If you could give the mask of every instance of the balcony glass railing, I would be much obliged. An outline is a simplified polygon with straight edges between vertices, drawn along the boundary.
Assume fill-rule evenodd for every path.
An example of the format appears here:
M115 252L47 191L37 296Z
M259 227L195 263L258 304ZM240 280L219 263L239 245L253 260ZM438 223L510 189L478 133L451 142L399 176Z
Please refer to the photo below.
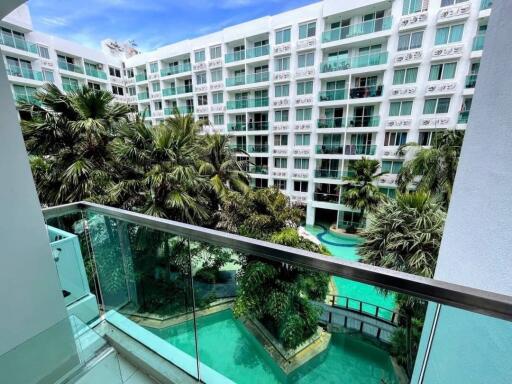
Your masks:
M246 82L245 76L234 76L236 77L232 77L226 78L226 86L233 86L244 85Z
M351 116L348 121L348 127L378 127L380 123L380 117L378 116Z
M38 49L37 45L26 40L18 37L14 37L11 35L0 31L0 44L28 52L38 54Z
M251 153L267 153L268 151L268 145L266 144L258 144L254 145L248 145L248 152Z
M168 115L173 115L175 110L181 114L190 114L194 112L194 108L191 106L178 106L176 107L168 107L164 108L164 114L170 116Z
M356 24L351 25L337 28L327 31L322 34L322 42L325 43L344 39L348 38L372 33L391 29L392 23L392 16L387 16L387 17L375 19Z
M465 88L473 88L476 86L477 76L475 73L474 75L470 75L466 76L465 84Z
M480 6L480 10L483 10L488 9L492 7L493 1L491 0L481 0Z
M345 155L375 155L376 151L376 145L362 144L347 144L349 145L345 145L345 150L344 148Z
M258 174L268 174L268 166L262 165L250 165L249 168L249 173Z
M15 101L21 103L28 103L37 105L41 105L41 101L33 95L29 95L23 94L25 95L18 94L14 96Z
M168 88L164 88L162 91L163 96L172 96L182 94L190 93L194 90L193 89L191 85L185 85L187 86L172 87Z
M350 90L350 98L353 99L360 98L377 97L382 96L383 86L381 85L375 85L373 86L358 87L352 88Z
M269 125L268 121L260 121L256 122L249 122L247 125L248 131L265 131L269 129Z
M256 83L260 82L269 81L269 72L259 72L261 73L256 73L247 75L246 78L246 82L247 84Z
M343 154L343 148L342 144L319 144L317 145L316 146L316 153L319 154Z
M109 310L105 317L107 322L190 375L190 379L203 382L270 383L318 382L318 377L329 383L390 383L407 382L414 366L426 366L428 361L442 362L447 340L437 337L440 328L429 314L441 313L442 326L458 327L460 322L478 325L471 329L477 337L487 338L489 329L503 336L504 342L511 329L510 323L499 318L512 319L512 301L510 297L381 268L262 241L118 209L86 203L44 209L44 216L48 223L78 235L88 261L91 283L102 293L101 308ZM339 226L363 227L366 222L356 220L357 213L339 212ZM26 367L23 351L17 350L15 359L0 357L0 367ZM314 199L337 203L338 194L329 189L325 193L318 189ZM45 338L40 348L26 347L30 351L46 351L62 341ZM416 350L421 333L424 340L430 337L431 354ZM277 325L298 327L299 332L281 332ZM426 375L438 375L435 364L427 367ZM16 383L39 382L21 377ZM12 369L21 375L31 370ZM69 212L77 213L76 218L69 218ZM288 368L293 364L297 364L291 374ZM307 314L310 324L301 321ZM411 318L410 305L415 305ZM70 358L75 353L63 353ZM297 362L305 354L308 358Z
M339 179L341 175L339 170L323 169L319 169L315 170L315 177L318 178L324 178L335 179Z
M459 112L457 123L460 124L466 124L468 123L469 113L471 111L461 111L463 112Z
M60 69L69 71L82 74L84 73L84 69L81 66L63 61L58 61L58 65Z
M227 109L236 109L251 108L264 107L268 107L269 103L269 101L268 97L262 97L264 98L245 99L241 100L227 101Z
M246 145L240 144L230 144L229 147L234 151L246 151Z
M103 71L97 69L91 68L86 68L85 71L87 75L93 77L105 80L107 80L107 74Z
M345 119L342 117L338 117L336 118L322 118L317 120L317 127L320 128L341 128L345 127Z
M319 101L328 101L343 100L346 98L346 94L345 89L339 89L335 90L331 90L321 91L319 94Z
M138 100L144 100L149 99L149 92L145 91L147 92L140 92L137 94L138 98Z
M227 125L227 129L229 132L233 132L246 131L247 129L247 124L245 123L240 122L238 123L228 123Z
M147 74L145 73L140 73L135 76L136 83L137 82L146 81L147 79Z
M261 46L252 48L250 49L246 49L246 55L245 55L247 59L259 57L267 55L269 55L269 45L264 45L266 46Z
M245 50L241 50L243 51L240 51L228 53L225 54L225 62L228 63L244 60L245 58Z
M182 64L175 66L171 66L160 71L161 76L168 76L186 72L190 72L192 68L190 63L185 63L187 64Z
M348 70L352 68L358 68L386 64L388 57L388 52L379 52L350 57L345 57L334 59L329 59L321 63L320 69L322 73L333 72L335 71Z
M314 195L314 199L315 201L332 203L336 203L336 204L340 202L340 195L335 193L321 192L315 192Z
M73 92L79 89L79 85L77 84L72 84L66 83L62 85L65 92Z
M35 71L31 69L15 66L10 66L7 70L7 74L10 76L20 77L33 80L42 81L44 80L42 72L38 71Z
M473 40L472 51L476 51L483 50L485 38L485 34L483 34L475 36Z

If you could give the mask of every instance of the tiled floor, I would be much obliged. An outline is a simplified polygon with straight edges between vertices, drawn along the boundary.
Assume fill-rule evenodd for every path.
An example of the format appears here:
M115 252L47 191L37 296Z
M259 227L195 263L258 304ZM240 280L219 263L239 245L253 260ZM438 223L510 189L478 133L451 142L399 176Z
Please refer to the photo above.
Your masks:
M118 359L121 372L121 376L124 384L157 384L157 382L139 370L129 362L118 354Z

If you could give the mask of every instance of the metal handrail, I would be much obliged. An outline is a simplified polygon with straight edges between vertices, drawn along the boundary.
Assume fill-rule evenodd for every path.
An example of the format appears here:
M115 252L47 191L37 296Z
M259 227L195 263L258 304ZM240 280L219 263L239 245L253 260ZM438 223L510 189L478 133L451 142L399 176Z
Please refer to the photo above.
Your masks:
M439 303L506 320L512 320L512 296L487 291L370 265L327 256L299 249L192 225L120 209L87 202L79 202L42 209L43 215L47 218L59 216L86 209L115 218L161 231L209 243L216 246L227 247L239 252L249 254L266 259L296 265L386 289L414 296L418 298Z

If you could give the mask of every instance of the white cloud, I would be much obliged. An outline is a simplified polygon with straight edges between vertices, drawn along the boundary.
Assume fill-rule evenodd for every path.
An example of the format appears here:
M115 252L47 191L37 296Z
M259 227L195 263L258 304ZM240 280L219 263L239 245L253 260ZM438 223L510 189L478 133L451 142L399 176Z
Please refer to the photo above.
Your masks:
M67 26L69 23L67 19L63 17L42 17L41 20L41 22L47 25L54 26Z

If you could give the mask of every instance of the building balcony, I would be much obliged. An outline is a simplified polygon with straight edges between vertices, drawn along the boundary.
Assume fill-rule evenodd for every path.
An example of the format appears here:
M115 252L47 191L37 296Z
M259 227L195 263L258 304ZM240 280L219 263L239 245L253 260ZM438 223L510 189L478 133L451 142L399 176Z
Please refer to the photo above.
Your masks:
M356 128L361 127L359 128L368 127L378 127L380 124L380 117L378 116L351 116L348 120L348 127Z
M320 192L315 192L314 195L314 201L332 203L336 204L340 203L340 195L336 193Z
M268 45L264 45L266 46L257 47L236 52L233 52L225 54L225 63L230 63L240 61L247 59L255 58L267 55L269 55L270 50Z
M376 85L372 86L361 87L351 88L350 91L350 98L353 99L364 98L373 97L377 97L382 96L383 86L381 85Z
M341 40L372 33L391 29L392 23L392 16L387 16L387 17L371 20L360 23L355 24L348 26L336 28L328 31L323 32L322 37L322 43L326 43Z
M269 100L267 96L263 98L243 99L241 100L227 101L227 109L229 110L238 109L255 108L264 107L268 107L269 103Z
M107 74L103 71L96 69L90 68L86 68L85 71L86 75L104 80L107 80ZM139 81L138 79L137 81Z
M249 122L247 125L248 131L266 131L269 129L269 125L268 121L260 121L256 122Z
M63 84L63 89L64 91L69 93L70 92L74 92L78 90L79 88L79 86L78 85L70 84Z
M269 148L267 144L258 144L254 145L248 145L247 147L247 151L250 153L268 153Z
M269 81L269 72L259 72L261 73L256 73L247 75L246 78L246 83L249 84L257 83L262 82Z
M342 118L343 117L339 117L337 118L326 118L318 119L317 122L317 128L344 128L346 119Z
M169 116L174 114L175 110L176 111L181 114L190 114L194 113L194 108L191 106L179 106L175 107L168 107L164 108L164 115L165 115Z
M388 57L388 52L377 52L379 53L374 53L350 57L343 58L334 60L327 60L321 63L320 69L321 73L326 73L338 71L349 70L355 68L360 68L379 65L386 64Z
M189 72L193 69L190 63L185 63L187 64L182 64L175 66L171 66L167 68L161 69L160 72L161 76L169 76L187 72Z
M481 34L474 37L472 47L472 51L478 51L483 50L485 38L485 34Z
M483 10L490 9L492 7L493 1L491 0L481 0L480 7L481 12Z
M250 164L248 173L258 174L262 174L267 175L268 173L268 166L260 165L251 165Z
M147 74L145 73L140 73L135 76L135 81L138 82L146 81L147 79Z
M315 170L315 178L321 178L336 179L340 179L341 175L340 171L338 170L324 169L319 169Z
M328 90L319 92L319 101L322 102L341 100L344 100L346 97L346 93L345 89L339 89L335 90Z
M246 82L245 76L236 76L234 77L226 78L226 85L227 87L244 85Z
M350 155L354 156L361 155L367 155L371 156L375 155L376 151L376 145L364 144L347 144L349 145L345 145L345 155Z
M43 74L39 71L35 71L31 69L15 66L11 66L7 69L7 73L9 76L20 77L26 79L34 80L39 81L44 81Z
M29 103L35 105L41 105L41 101L34 96L35 95L17 94L14 98L17 103Z
M0 44L6 46L17 49L34 54L38 54L38 49L37 45L31 42L21 38L15 37L9 34L0 31Z
M247 129L247 124L245 123L240 122L238 123L229 123L227 124L227 128L228 132L237 132L246 131Z
M64 70L81 74L84 74L84 70L81 66L63 61L58 61L58 67L63 70Z
M235 151L236 152L246 152L247 150L246 145L240 144L230 144L229 146L231 150Z
M469 113L471 111L461 111L458 116L457 123L458 124L466 124L468 123Z
M325 154L329 155L336 154L343 154L343 146L340 144L318 144L320 145L316 145L316 153L319 154Z
M476 85L477 77L476 73L475 75L470 75L466 76L465 84L465 88L474 88Z
M140 92L137 94L138 100L144 100L149 99L149 92L145 91L147 92Z
M167 96L173 96L183 94L192 93L193 89L191 85L186 85L188 86L183 86L175 87L165 88L162 90L162 94L164 97Z

